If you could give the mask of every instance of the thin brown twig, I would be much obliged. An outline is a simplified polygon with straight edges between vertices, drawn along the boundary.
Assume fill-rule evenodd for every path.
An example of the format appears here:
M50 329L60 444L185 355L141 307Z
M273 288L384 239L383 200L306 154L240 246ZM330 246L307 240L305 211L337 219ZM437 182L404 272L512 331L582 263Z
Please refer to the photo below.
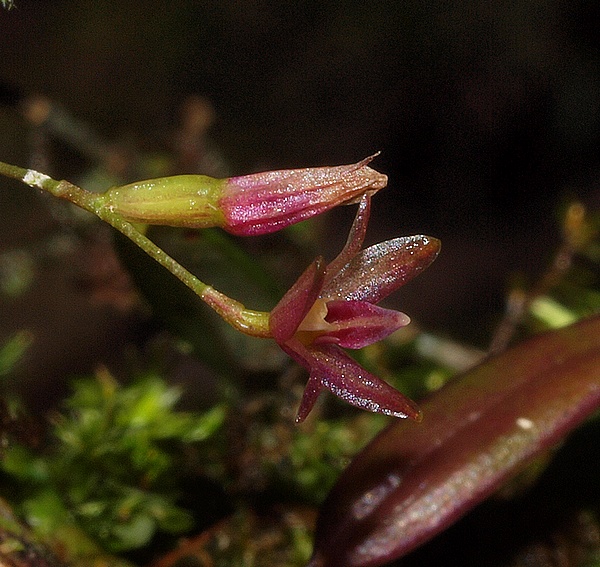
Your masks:
M536 299L549 293L551 289L558 285L571 267L575 254L587 244L592 236L585 218L586 212L583 204L575 202L568 207L563 224L563 241L559 247L549 267L529 292L519 288L513 290L508 294L504 316L497 326L492 338L488 351L488 356L497 354L505 350L514 336L518 328L522 323L532 303Z

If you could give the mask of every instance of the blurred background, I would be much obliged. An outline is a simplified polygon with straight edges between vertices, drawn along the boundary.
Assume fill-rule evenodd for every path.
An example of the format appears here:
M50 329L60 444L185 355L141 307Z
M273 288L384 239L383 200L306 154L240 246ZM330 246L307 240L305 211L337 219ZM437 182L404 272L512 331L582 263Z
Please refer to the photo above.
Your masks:
M531 282L546 266L561 236L557 216L565 202L577 197L594 209L600 201L600 37L597 32L600 7L594 0L558 0L445 2L437 1L308 1L291 3L268 0L171 1L21 0L13 11L0 10L0 76L2 96L0 111L0 160L34 166L56 177L90 184L99 146L119 149L117 157L137 153L155 157L171 154L194 110L211 149L207 163L181 160L176 171L239 174L269 169L350 163L381 150L373 165L391 178L387 189L376 195L369 242L417 232L442 238L443 252L433 267L389 301L427 328L484 347L504 304L506 290L515 278ZM3 307L2 327L39 327L47 341L38 370L62 366L50 353L66 349L64 320L87 348L70 356L73 366L111 352L111 336L140 332L125 305L94 305L64 281L66 276L80 277L81 261L108 272L91 278L114 279L101 246L59 266L49 257L38 289ZM16 184L3 180L0 195L0 252L42 241L57 223L54 205ZM343 206L320 225L320 249L331 256L343 244L354 210ZM36 117L35 97L43 97L62 118L67 134L51 131L52 147L41 152L35 125L45 118ZM97 189L111 185L110 172L135 179L155 170L155 165L127 169L118 159L108 168L110 151L102 151L104 177L92 177ZM90 309L98 326L89 328Z

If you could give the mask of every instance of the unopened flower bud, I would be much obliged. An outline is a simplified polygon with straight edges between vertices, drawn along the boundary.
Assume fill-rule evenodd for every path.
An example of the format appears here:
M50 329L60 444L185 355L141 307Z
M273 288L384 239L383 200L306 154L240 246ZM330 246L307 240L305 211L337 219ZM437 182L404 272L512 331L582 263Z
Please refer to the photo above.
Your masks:
M111 211L119 214L129 221L139 223L196 228L205 228L224 225L224 217L219 207L219 201L224 191L227 179L217 179L202 175L179 175L141 181L126 185L111 188L102 196Z
M132 222L196 228L220 227L235 235L256 235L274 232L295 223L326 211L338 205L354 202L366 192L373 193L386 186L388 177L366 166L375 156L371 156L355 164L339 166L272 171L224 179L216 179L200 175L184 175L148 180L110 189L104 196L107 207Z

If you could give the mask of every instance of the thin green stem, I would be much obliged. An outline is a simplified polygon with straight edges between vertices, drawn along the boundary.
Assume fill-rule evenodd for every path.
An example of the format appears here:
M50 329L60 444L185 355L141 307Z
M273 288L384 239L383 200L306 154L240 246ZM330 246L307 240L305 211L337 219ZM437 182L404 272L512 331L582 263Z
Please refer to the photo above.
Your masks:
M122 217L107 206L103 195L86 191L64 180L57 181L44 174L30 169L26 169L0 162L0 174L17 180L50 193L54 196L68 201L94 214L130 239L150 256L178 278L221 316L226 321L236 329L248 335L267 338L271 336L269 325L269 313L246 309L244 305L226 296L200 280L171 257Z

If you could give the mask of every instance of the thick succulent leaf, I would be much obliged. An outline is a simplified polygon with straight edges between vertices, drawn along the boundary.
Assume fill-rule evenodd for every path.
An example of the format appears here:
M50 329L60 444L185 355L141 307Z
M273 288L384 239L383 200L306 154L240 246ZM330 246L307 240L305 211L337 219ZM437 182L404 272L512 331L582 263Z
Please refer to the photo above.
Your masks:
M366 301L376 303L416 276L433 262L440 250L441 244L438 239L421 235L402 237L376 244L362 251L341 269L324 287L321 297L331 299Z
M359 349L379 341L383 339L398 329L410 323L410 318L402 312L383 308L364 301L328 301L327 306L327 313L325 320L332 325L332 329L314 340L314 344L336 344L344 348Z
M486 497L538 453L551 447L600 405L600 315L569 327L538 336L486 362L444 387L422 405L424 420L419 424L407 421L396 422L376 438L351 464L343 474L325 502L318 519L315 552L310 567L355 566L376 566L402 556L442 530Z
M325 274L325 265L322 257L318 257L304 272L273 309L270 316L270 326L274 339L280 344L291 338L295 333L299 325L308 313L320 294Z

